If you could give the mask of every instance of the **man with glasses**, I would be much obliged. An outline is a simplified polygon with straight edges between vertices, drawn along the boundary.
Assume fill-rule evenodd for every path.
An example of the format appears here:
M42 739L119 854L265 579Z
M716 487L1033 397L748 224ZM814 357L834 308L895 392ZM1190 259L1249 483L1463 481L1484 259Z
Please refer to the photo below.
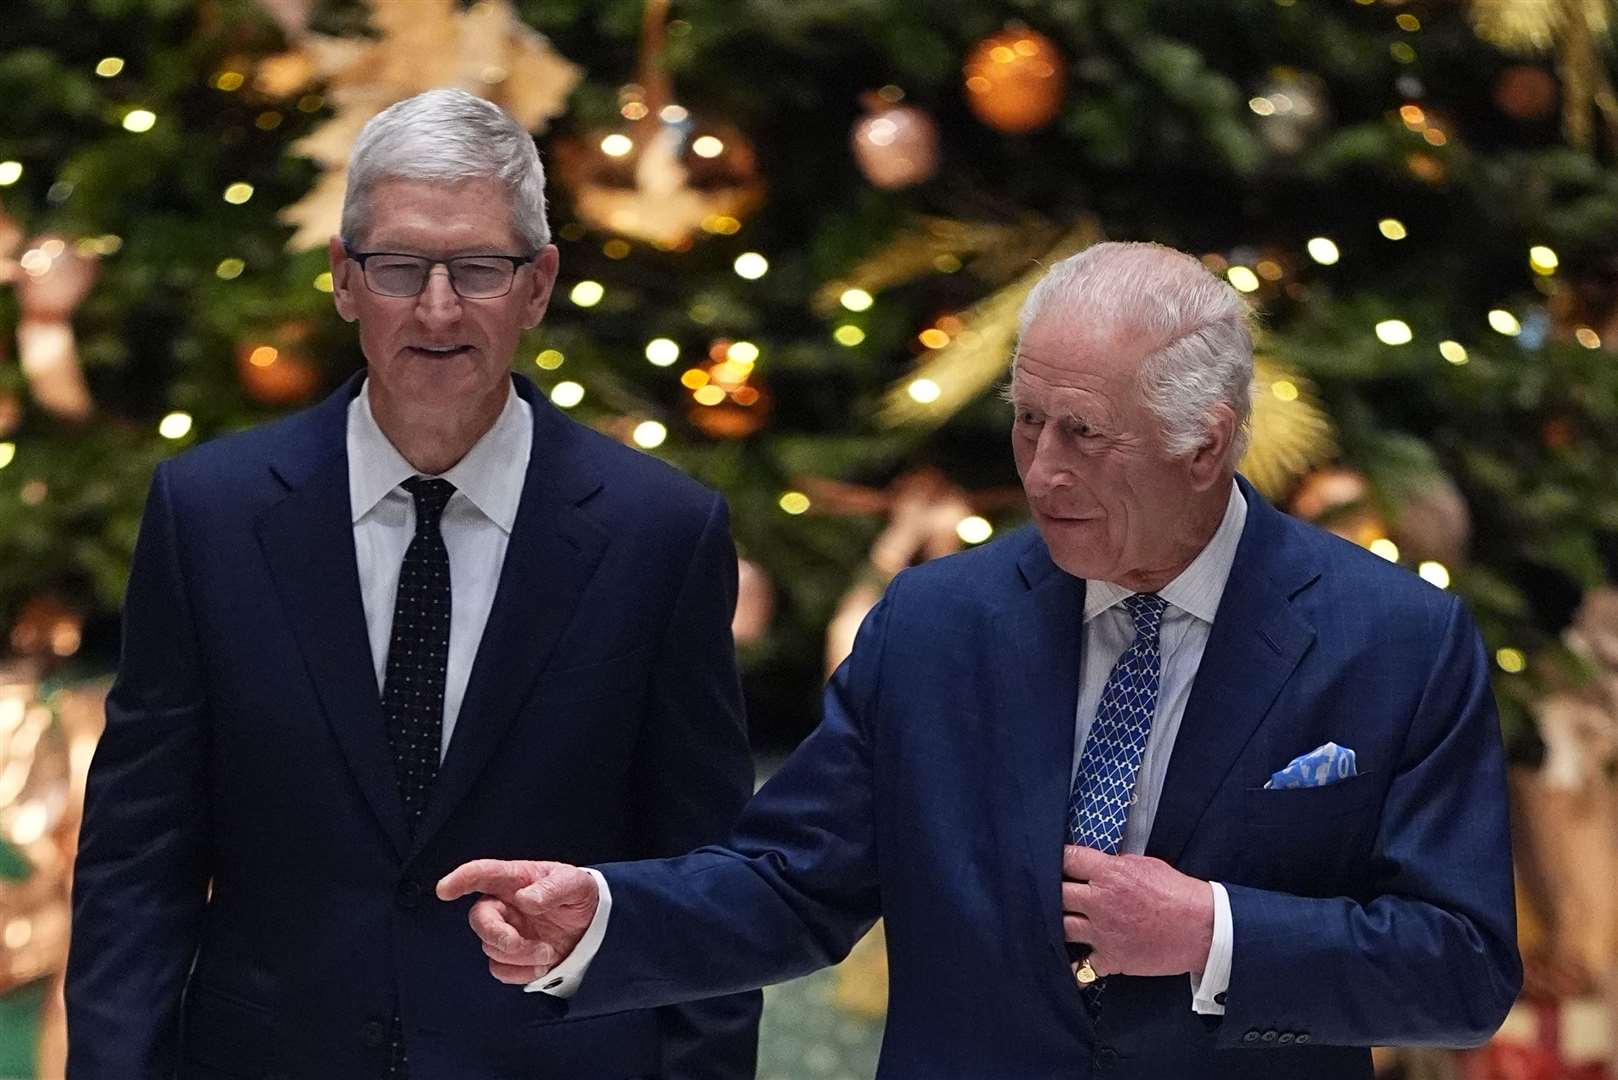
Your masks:
M321 406L274 424L203 446L164 464L155 476L125 602L124 652L90 779L77 873L68 984L70 1071L75 1080L242 1077L446 1080L753 1076L757 994L554 1024L553 998L505 994L464 946L465 914L431 900L432 882L464 860L550 850L579 863L680 853L723 836L752 787L730 631L737 573L724 501L668 467L569 421L511 366L521 333L542 319L559 270L545 218L543 172L531 137L498 108L460 91L432 91L389 108L367 124L354 149L340 237L329 246L337 311L356 325L367 366Z

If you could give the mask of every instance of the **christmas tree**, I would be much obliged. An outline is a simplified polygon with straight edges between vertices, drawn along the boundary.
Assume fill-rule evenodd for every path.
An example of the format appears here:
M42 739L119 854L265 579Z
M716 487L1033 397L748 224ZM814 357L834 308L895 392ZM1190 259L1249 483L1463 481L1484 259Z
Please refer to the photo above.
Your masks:
M1195 252L1252 298L1264 324L1252 475L1268 494L1464 594L1484 627L1513 731L1537 683L1526 661L1553 648L1580 595L1612 576L1618 495L1608 464L1618 439L1618 177L1608 168L1617 124L1604 2L1231 0L1219 4L848 0L561 0L312 4L305 0L31 0L0 25L0 87L11 107L0 141L0 248L11 287L0 293L0 401L0 618L15 650L72 654L86 617L92 644L108 641L150 469L167 454L313 401L362 363L352 332L330 312L324 253L354 132L376 109L430 84L465 84L503 103L534 129L547 163L563 265L559 296L517 363L577 417L675 462L728 495L748 572L743 649L761 733L787 743L813 722L827 626L851 586L876 587L894 569L866 556L915 491L960 510L960 540L935 520L889 558L918 558L1019 523L1002 406L996 399L1017 302L1038 265L1100 237L1156 240Z
M1252 299L1262 324L1253 449L1243 468L1268 497L1463 595L1483 626L1511 746L1534 756L1548 693L1574 693L1618 636L1605 586L1618 564L1618 130L1607 0L484 0L25 0L0 24L0 515L0 651L98 674L114 663L118 605L151 469L167 455L316 401L363 364L353 331L331 312L326 257L353 135L379 108L432 85L458 85L495 99L534 131L547 165L563 275L548 317L521 345L516 366L580 420L671 461L727 494L744 566L738 631L756 740L784 749L817 720L819 682L890 575L909 562L982 541L1023 521L999 398L1020 299L1043 265L1098 239L1151 239L1193 252ZM5 942L13 1008L31 1016L65 940L62 851L70 851L71 812L0 845L4 910L39 912ZM80 751L40 743L37 782L60 785L91 742L92 700L46 699ZM0 1024L1 1071L25 1071L31 1024Z

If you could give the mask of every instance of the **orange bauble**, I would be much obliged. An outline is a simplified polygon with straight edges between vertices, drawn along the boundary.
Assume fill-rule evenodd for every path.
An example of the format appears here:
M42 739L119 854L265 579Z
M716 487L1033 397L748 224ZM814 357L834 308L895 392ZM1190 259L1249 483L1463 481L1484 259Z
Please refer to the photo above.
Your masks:
M238 372L245 388L254 400L266 405L292 405L305 401L322 387L321 369L307 357L303 348L312 327L308 322L290 322L281 325L263 340L251 340L238 346L237 353Z
M1064 95L1066 78L1063 59L1052 40L1028 28L1009 28L980 42L969 55L962 69L968 105L981 120L1000 131L1011 133L1029 132L1049 124L1059 113Z

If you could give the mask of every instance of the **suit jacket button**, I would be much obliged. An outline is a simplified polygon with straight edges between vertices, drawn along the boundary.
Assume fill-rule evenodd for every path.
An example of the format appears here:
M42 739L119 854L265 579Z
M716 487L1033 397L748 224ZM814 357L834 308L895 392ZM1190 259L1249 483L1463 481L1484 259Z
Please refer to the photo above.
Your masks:
M422 883L413 878L405 878L398 885L396 895L396 901L400 907L406 910L416 909L421 903L425 893Z
M1296 1035L1295 1042L1296 1045L1304 1045L1309 1043L1312 1041L1311 1036L1307 1033L1300 1033Z
M1261 1035L1257 1029L1249 1029L1243 1036L1243 1041L1250 1044L1259 1041Z
M1263 1042L1270 1043L1275 1041L1278 1037L1278 1032L1273 1029L1264 1031L1261 1037Z
M380 1021L373 1020L364 1024L361 1030L363 1044L370 1048L380 1048L386 1044L388 1037L387 1025Z
M1278 1035L1277 1043L1283 1045L1293 1042L1294 1038L1294 1033L1288 1032L1283 1032Z
M1096 1050L1094 1060L1097 1067L1103 1069L1110 1069L1116 1066L1118 1059L1118 1053L1113 1047L1103 1046Z

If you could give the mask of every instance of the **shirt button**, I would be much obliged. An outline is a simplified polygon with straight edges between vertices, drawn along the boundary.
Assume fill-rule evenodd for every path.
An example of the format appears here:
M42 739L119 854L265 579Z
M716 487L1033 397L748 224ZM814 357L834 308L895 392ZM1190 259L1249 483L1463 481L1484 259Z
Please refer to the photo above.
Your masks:
M1226 1005L1227 992L1220 992L1215 995L1213 1000L1217 1005L1224 1006Z
M413 878L405 878L399 883L396 893L396 902L402 909L411 910L419 907L424 895L424 889L420 882Z

